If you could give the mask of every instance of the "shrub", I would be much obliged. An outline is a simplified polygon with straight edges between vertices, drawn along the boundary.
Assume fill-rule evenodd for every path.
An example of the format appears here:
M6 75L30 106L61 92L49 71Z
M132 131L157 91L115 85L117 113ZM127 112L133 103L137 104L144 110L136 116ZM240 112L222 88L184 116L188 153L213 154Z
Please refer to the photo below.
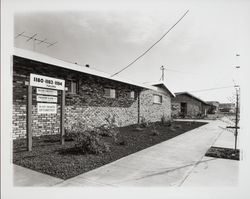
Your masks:
M79 122L77 122L70 126L67 126L65 133L65 138L74 140L76 142L75 147L75 149L80 151L80 152L85 154L86 153L100 154L109 151L109 147L101 138L97 131L96 131L85 123Z
M150 126L151 130L153 136L157 136L160 135L159 131L157 129L155 124L153 124Z
M161 118L161 125L170 127L172 125L172 121L169 119L165 117L165 116L164 114Z
M149 126L150 122L146 120L146 118L142 116L140 118L140 126L141 128L145 128Z
M110 114L109 116L105 118L106 124L104 124L98 128L98 131L97 129L99 135L104 136L112 137L115 143L119 142L118 141L118 135L120 131L119 130L119 126L116 122L115 115L111 116Z
M101 139L100 135L99 135L94 131L86 131L83 133L77 133L75 137L76 145L75 143L75 148L85 154L85 153L100 154L111 151L110 150L109 145Z

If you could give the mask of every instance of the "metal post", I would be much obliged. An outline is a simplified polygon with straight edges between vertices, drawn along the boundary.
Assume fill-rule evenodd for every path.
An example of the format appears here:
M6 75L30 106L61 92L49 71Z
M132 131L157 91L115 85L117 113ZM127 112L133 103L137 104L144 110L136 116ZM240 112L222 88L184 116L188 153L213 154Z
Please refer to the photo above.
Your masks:
M61 133L60 139L61 145L63 145L65 140L64 136L65 132L64 126L65 110L65 90L62 90L61 103L61 107L60 122L60 135Z
M32 151L32 131L31 127L32 119L32 86L28 85L27 90L27 111L26 116L27 120L26 125L27 136L26 134L27 142L27 149L28 151Z
M138 98L138 124L140 124L140 91L138 91L137 100Z
M239 120L238 116L239 102L239 94L237 89L236 92L236 109L235 124L235 151L237 148L237 143L238 129L238 120Z

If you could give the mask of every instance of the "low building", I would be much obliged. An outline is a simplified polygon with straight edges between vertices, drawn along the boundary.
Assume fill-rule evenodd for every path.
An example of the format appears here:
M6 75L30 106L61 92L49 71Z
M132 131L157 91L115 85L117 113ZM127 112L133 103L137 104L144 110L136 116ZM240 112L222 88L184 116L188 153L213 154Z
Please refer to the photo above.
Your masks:
M219 104L221 104L217 101L206 101L207 104L211 105L210 109L208 111L209 114L214 114L218 113L219 109Z
M105 119L110 115L115 115L117 122L122 126L139 123L142 117L151 122L158 121L163 117L171 119L171 98L175 96L169 90L163 82L153 85L147 85L132 82L118 77L112 77L108 74L94 70L88 67L73 64L56 59L42 54L16 48L13 57L13 138L22 138L26 137L27 101L27 85L30 79L30 74L40 75L65 80L66 93L65 96L65 124L66 128L74 125L75 123L80 122L96 127L106 123ZM60 130L60 112L61 104L60 97L62 93L58 91L58 100L56 100L56 113L52 114L38 113L38 102L36 97L38 93L37 88L33 87L32 106L32 134L35 136L50 134L58 134Z
M205 102L197 97L187 92L179 92L174 94L177 96L172 100L172 113L173 117L194 118L199 118L207 115L207 112L210 107L210 105Z
M220 103L219 106L219 111L222 113L235 113L236 108L235 107L235 103Z

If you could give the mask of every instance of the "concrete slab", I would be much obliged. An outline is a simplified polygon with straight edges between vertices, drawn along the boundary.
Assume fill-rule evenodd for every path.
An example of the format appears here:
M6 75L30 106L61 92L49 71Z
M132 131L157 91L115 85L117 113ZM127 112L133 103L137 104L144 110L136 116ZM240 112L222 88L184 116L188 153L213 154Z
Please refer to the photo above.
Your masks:
M237 186L238 184L239 168L239 161L234 160L220 159L212 158L208 157L204 157L200 163L195 167L191 174L185 181L182 186L186 187L187 186L189 187L206 186L216 187L221 186Z
M235 143L234 138L235 138L233 133L225 130L223 132L213 145L213 146L218 147L233 148L234 148L234 141ZM239 139L238 142L239 144Z
M13 180L14 186L52 186L57 184L58 183L63 182L63 180L58 178L57 178L47 175L31 170L20 166L14 165L13 166Z
M187 177L182 186L209 186L213 187L224 186L237 186L239 179L239 167L240 161L234 160L223 159L208 157L204 156L201 161L201 162L196 165L193 169L189 176ZM213 146L217 147L234 148L234 134L226 130L223 130L216 140L212 145ZM226 123L222 123L216 128L225 127Z

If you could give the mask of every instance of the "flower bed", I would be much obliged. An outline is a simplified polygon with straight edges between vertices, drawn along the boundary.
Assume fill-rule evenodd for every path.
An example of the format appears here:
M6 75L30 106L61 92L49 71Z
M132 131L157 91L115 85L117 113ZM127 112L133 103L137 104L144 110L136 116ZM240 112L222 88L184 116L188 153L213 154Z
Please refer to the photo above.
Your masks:
M63 179L67 179L99 167L106 164L156 144L175 137L181 134L205 124L200 122L183 122L177 121L172 123L172 125L164 125L160 122L146 125L146 126L142 128L135 125L128 126L119 128L119 132L116 143L112 137L102 136L103 141L109 145L109 151L104 153L96 154L88 153L84 153L76 148L76 141L73 139L66 139L65 145L60 145L59 139L59 135L35 137L33 139L33 147L32 151L26 151L26 141L25 139L13 141L13 163L25 167L56 177Z
M205 155L211 157L227 159L235 160L239 160L239 152L240 152L237 148L237 150L229 148L213 147L211 147L207 152Z

